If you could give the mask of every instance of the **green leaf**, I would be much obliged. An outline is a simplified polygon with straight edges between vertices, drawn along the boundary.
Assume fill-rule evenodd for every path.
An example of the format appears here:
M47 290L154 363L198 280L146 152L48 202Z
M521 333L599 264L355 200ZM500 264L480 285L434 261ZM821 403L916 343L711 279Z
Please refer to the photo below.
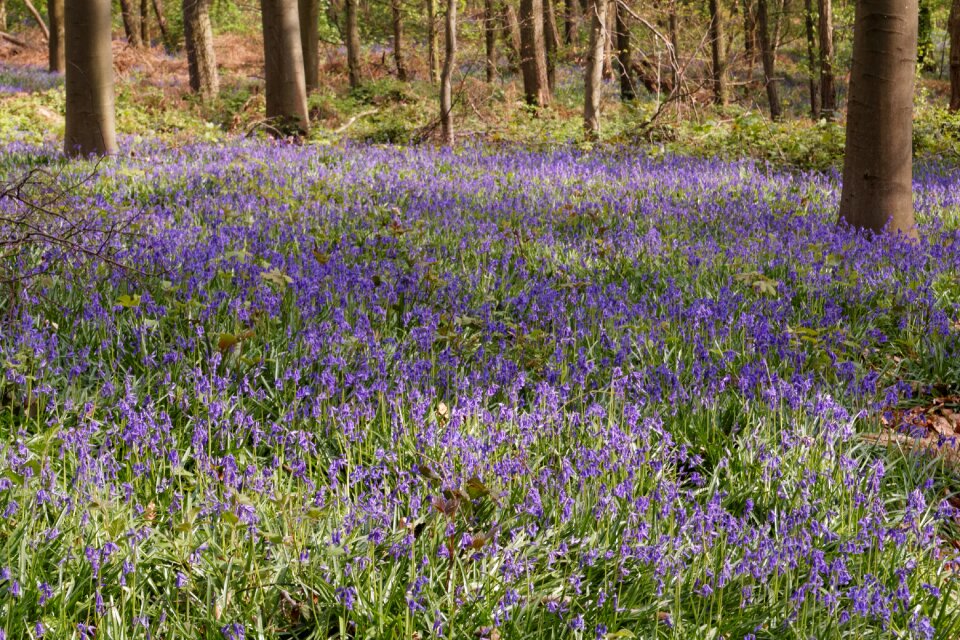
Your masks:
M120 295L117 300L117 304L125 308L133 308L139 306L142 297L138 294L132 295L126 294Z

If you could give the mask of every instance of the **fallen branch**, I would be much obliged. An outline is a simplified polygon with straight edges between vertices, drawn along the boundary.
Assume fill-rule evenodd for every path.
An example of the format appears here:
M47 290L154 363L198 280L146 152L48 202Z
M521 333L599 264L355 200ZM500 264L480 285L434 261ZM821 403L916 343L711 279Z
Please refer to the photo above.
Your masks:
M334 133L338 134L344 132L348 128L356 121L361 118L378 112L380 109L374 108L359 113L353 116L344 124L335 130Z
M22 48L26 48L28 47L27 43L6 32L0 31L0 39L4 40L14 45Z

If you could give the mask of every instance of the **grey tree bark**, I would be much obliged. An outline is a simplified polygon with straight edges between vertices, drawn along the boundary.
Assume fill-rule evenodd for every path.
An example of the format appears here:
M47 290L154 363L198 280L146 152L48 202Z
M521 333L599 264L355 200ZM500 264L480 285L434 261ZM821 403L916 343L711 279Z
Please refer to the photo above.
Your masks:
M757 0L757 13L758 27L765 87L767 95L771 119L778 122L782 116L782 110L779 96L777 79L775 73L775 54L774 43L770 36L770 30L767 0Z
M142 44L138 10L134 5L132 0L120 0L121 13L126 37L129 44L134 47L140 47Z
M65 4L65 44L67 64L65 82L66 109L64 151L67 156L105 155L114 153L118 150L115 131L115 104L111 41L111 0L67 0Z
M805 0L805 27L807 44L808 66L809 64L808 76L811 116L814 120L818 120L820 116L820 103L816 48L815 18L812 0Z
M620 80L620 92L621 100L628 101L635 99L636 95L632 72L632 55L629 24L626 19L625 11L620 7L618 3L614 2L611 9L615 12L616 36L616 49L614 59L614 65Z
M349 81L351 88L356 88L360 86L362 80L360 56L360 40L358 22L358 0L346 0L344 9L345 17L345 35L346 43Z
M589 43L585 74L584 123L585 136L587 140L598 140L600 131L599 111L600 107L600 95L603 69L604 47L604 41L606 37L606 20L607 0L589 0L587 9L590 20Z
M837 107L836 100L836 93L833 68L834 51L833 38L832 0L818 0L819 23L818 25L819 39L821 108L821 115L828 120L832 120L835 116Z
M394 58L397 69L397 76L399 80L404 82L408 79L406 66L403 53L403 29L402 6L401 0L391 0L392 25L393 33L393 48Z
M448 0L445 19L445 54L443 67L441 75L440 110L442 134L444 143L451 146L454 141L453 116L452 111L452 77L454 69L457 46L456 34L457 18L457 0Z
M303 57L305 82L307 91L316 90L319 86L319 61L318 57L319 41L318 27L320 14L320 5L319 0L298 0L301 41L301 46Z
M849 92L844 166L839 218L852 226L877 232L887 229L916 236L912 190L912 127L914 79L916 67L918 22L918 0L857 0L855 13L853 55Z
M712 71L714 102L722 106L728 103L728 94L726 76L726 58L724 34L724 21L723 8L720 0L709 0L709 10L711 19L710 28Z
M526 100L530 105L543 106L549 104L551 98L547 71L544 38L542 0L520 0L521 67L523 79L524 92Z
M960 111L960 0L953 0L949 17L948 28L950 44L950 62L949 66L951 93L949 108L952 112Z
M48 41L49 49L49 71L54 72L64 73L66 68L65 43L64 0L48 0L48 13L50 36Z
M274 122L275 129L282 133L306 133L309 128L306 88L300 37L299 13L296 0L261 0L265 65L266 117Z
M439 48L436 25L436 9L435 0L426 0L427 19L428 62L430 73L430 81L434 83L438 82L440 73Z
M183 0L182 8L185 44L188 62L189 83L192 90L206 100L214 99L219 94L219 80L213 43L213 31L209 12L211 0Z

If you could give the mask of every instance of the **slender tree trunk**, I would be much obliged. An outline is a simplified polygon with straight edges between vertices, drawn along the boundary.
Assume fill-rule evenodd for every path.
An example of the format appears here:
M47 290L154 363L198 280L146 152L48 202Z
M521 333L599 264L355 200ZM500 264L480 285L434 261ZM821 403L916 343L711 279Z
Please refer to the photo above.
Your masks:
M361 83L360 40L358 22L358 0L346 0L345 5L345 32L347 55L349 81L351 88L359 87Z
M589 140L595 140L599 139L600 125L599 117L604 50L604 41L606 37L606 20L607 0L589 0L587 14L590 20L589 44L585 75L584 124L585 137Z
M606 19L606 23L604 27L604 35L603 42L604 46L603 53L603 61L602 78L606 80L613 78L614 72L613 64L614 46L615 22L615 12L609 5L605 11ZM617 0L606 0L608 5Z
M616 53L614 59L614 64L620 80L620 90L621 100L626 101L634 100L636 96L634 82L632 76L632 56L629 25L624 10L614 1L611 10L615 11L616 33Z
M723 8L720 0L709 0L709 8L711 19L710 30L712 65L714 102L722 106L727 104L728 98L726 75L726 59L724 33L724 23Z
M817 69L815 20L812 0L805 0L805 21L807 45L809 86L811 115L814 120L818 120L820 116L820 106L819 87Z
M48 0L48 13L50 33L49 42L49 70L52 72L64 73L66 68L65 46L64 0Z
M752 71L752 67L756 59L756 55L758 47L756 29L756 15L754 8L753 0L741 0L741 5L743 16L744 42L744 51L748 68Z
M6 31L7 27L7 15L6 0L0 0L0 30Z
M213 43L213 32L209 12L211 0L183 0L182 5L185 45L188 62L189 86L205 100L215 99L219 92L219 80Z
M309 126L306 90L300 35L299 14L296 0L261 0L265 62L266 96L266 115L281 133L307 133Z
M833 67L834 50L833 41L832 0L818 0L819 18L820 74L821 106L821 115L828 120L833 120L837 109Z
M542 0L520 0L521 67L523 78L524 92L528 103L537 106L544 106L550 103L550 95L547 71L543 27L543 17Z
M397 76L399 80L404 82L408 79L406 66L403 54L403 34L402 5L401 0L391 0L392 25L393 29L393 40L394 58L397 69Z
M951 89L950 110L955 112L960 110L960 0L953 0L950 13L949 20L950 60L950 83Z
M672 60L679 64L680 55L679 44L679 30L678 17L676 7L676 0L671 0L669 9L668 22L669 35L673 52ZM671 74L673 87L678 87L681 81L680 74L680 70L671 63Z
M319 87L319 61L318 57L319 41L319 29L320 5L319 0L299 0L298 4L300 25L301 45L304 63L304 73L307 92L315 90Z
M455 61L457 46L456 34L457 20L457 0L448 0L445 19L445 55L441 78L440 108L443 142L447 145L452 145L454 141L453 119L452 112L453 105L452 100L452 77L455 66Z
M133 0L120 0L121 13L126 37L129 44L134 47L140 47L142 43L139 21L139 16L137 12L137 8L133 5Z
M543 0L545 51L548 76L548 82L551 92L555 89L556 83L555 70L557 57L560 45L560 38L556 20L556 16L554 6L554 0Z
M496 49L495 51L497 18L495 14L495 0L484 0L484 18L485 56L486 80L489 84L494 81L496 74Z
M509 0L506 0L503 5L502 17L503 19L503 38L508 50L508 59L510 63L510 70L513 74L520 70L521 55L521 39L519 21L515 11Z
M164 45L168 50L173 48L168 30L163 8L162 0L152 0L155 15L157 19L157 23Z
M564 43L568 45L572 44L575 27L577 4L576 0L564 0Z
M435 0L426 0L427 18L428 61L430 73L430 78L431 82L435 83L439 81L440 70L439 55L439 48L436 25L436 9Z
M767 8L767 0L757 0L757 13L762 62L764 73L764 79L769 106L771 119L777 121L781 119L782 113L775 73L775 54L769 31L769 18Z
M141 41L145 46L150 47L152 38L150 30L150 11L149 0L140 0L140 20L139 20L141 31Z
M65 83L66 109L64 151L67 156L103 155L115 153L118 149L115 132L114 83L111 44L111 3L107 0L68 0L65 4L65 44L67 64Z
M917 50L918 0L857 0L855 17L853 52L846 131L846 146L839 218L853 226L879 232L885 228L916 235L912 190L912 118L914 81Z
M31 14L43 34L44 39L49 42L50 34L47 26L38 10L35 7L30 0L23 0L24 5Z

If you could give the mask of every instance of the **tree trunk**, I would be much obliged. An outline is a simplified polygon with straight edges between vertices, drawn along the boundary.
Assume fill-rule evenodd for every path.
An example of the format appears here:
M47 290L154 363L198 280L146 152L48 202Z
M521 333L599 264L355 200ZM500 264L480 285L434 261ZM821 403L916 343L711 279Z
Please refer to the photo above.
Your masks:
M486 82L491 83L494 81L496 74L496 52L495 48L496 38L496 26L497 18L495 14L495 0L484 0L484 21Z
M818 120L820 116L820 110L819 87L817 72L815 21L812 0L805 0L805 22L807 45L809 86L811 115L814 120Z
M955 112L960 110L960 0L953 0L950 13L949 20L950 60L950 83L951 89L950 110Z
M261 0L265 66L266 114L280 133L307 133L309 126L305 79L300 37L299 13L296 0Z
M120 0L121 13L126 37L129 44L134 47L140 47L142 43L139 21L139 16L136 7L132 4L133 0Z
M513 74L520 70L521 52L521 39L519 21L515 11L509 0L504 0L502 15L503 21L503 38L508 50L508 59L510 63L510 70Z
M6 0L0 0L0 30L6 31L7 27L7 17Z
M49 43L50 34L47 26L39 12L32 3L31 0L23 0L24 6L32 16L41 30L44 38Z
M852 65L850 77L845 154L839 218L853 226L878 232L886 228L916 236L912 192L912 108L917 46L918 0L858 0L856 6Z
M162 0L152 0L153 7L161 37L165 47L169 50L173 48L168 30L163 8Z
M219 80L213 43L213 32L209 12L211 0L183 0L182 9L185 45L188 62L189 83L192 90L200 95L205 101L216 97L219 91Z
M728 103L728 95L726 77L726 59L724 35L724 25L723 8L720 0L709 0L709 8L711 20L710 29L714 102L722 106Z
M560 45L560 38L557 26L554 4L554 0L543 0L545 50L549 87L552 93L556 86L555 67Z
M397 70L397 76L400 81L407 81L408 77L402 49L403 32L402 11L402 7L401 0L391 0L391 5L393 36L393 42L394 58Z
M299 0L298 4L299 14L301 45L304 63L305 86L308 92L318 89L319 85L319 61L318 57L319 41L319 29L320 5L319 0Z
M455 59L457 47L456 34L457 21L456 16L458 0L448 0L445 19L445 55L441 78L440 108L443 142L447 145L452 145L454 141L452 110L452 77L455 65Z
M756 29L756 15L752 0L742 0L741 5L743 16L744 42L744 50L747 66L750 70L752 76L752 68L755 61L758 47Z
M349 80L351 88L356 88L360 86L361 82L360 41L358 22L358 0L346 0L345 5L345 33Z
M599 138L600 127L599 116L601 84L602 80L606 18L607 0L589 0L587 14L590 19L589 44L585 75L584 122L585 137L589 140L595 140Z
M49 70L52 72L64 73L66 68L64 43L65 37L64 10L64 0L48 0L48 12L50 35L48 43L49 45Z
M606 23L604 26L604 41L602 79L607 80L612 79L614 74L613 63L614 48L615 18L615 12L612 8L608 6L605 13L606 17ZM608 5L617 0L607 0Z
M680 69L673 65L679 65L680 54L679 47L679 31L678 18L676 8L676 0L672 0L670 6L668 20L669 35L673 51L671 69L671 75L673 83L673 87L679 87L681 79L680 77Z
M68 0L65 4L65 45L67 62L65 85L66 109L64 151L67 156L105 155L118 151L115 132L114 84L111 44L111 3L107 0Z
M150 47L152 38L150 30L150 11L149 0L140 0L140 15L141 41L145 46Z
M821 115L828 120L833 120L837 109L833 67L834 50L833 41L832 0L818 0L819 18L820 76L821 104Z
M428 61L430 73L430 80L434 83L438 82L440 73L439 54L439 49L436 25L436 11L435 0L426 0L427 18Z
M632 56L629 25L625 12L615 0L611 8L615 12L616 34L616 52L614 58L614 64L620 80L620 93L622 101L630 101L636 99L635 88L632 76Z
M773 44L770 37L768 12L767 7L767 0L757 0L757 17L764 79L771 117L775 121L779 121L783 115L779 98L777 82L775 75L775 54Z
M521 65L525 97L529 105L544 106L550 103L550 94L546 63L543 27L543 17L542 0L520 0Z
M578 3L574 0L564 0L564 43L568 45L572 44L575 30L576 14Z

